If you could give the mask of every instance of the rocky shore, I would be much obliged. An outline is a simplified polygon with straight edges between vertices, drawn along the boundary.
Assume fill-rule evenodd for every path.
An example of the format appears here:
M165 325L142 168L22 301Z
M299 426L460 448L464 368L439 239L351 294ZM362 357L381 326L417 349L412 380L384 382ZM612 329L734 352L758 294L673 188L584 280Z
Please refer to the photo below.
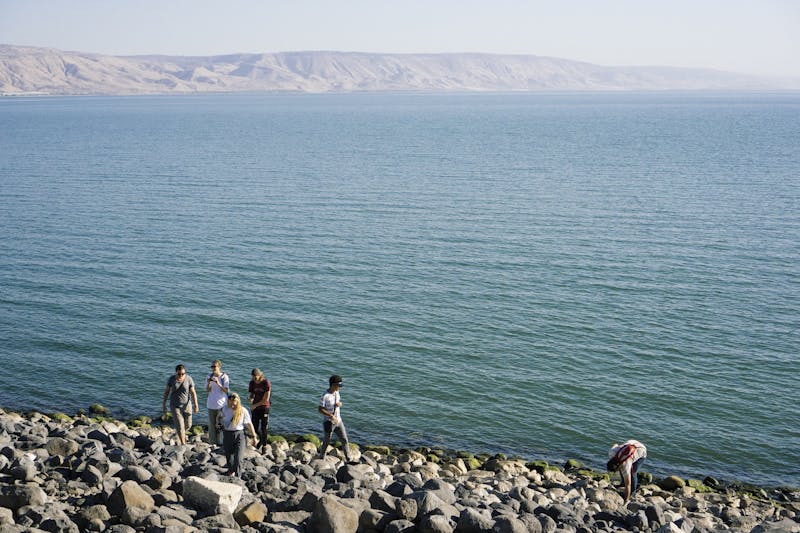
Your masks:
M709 477L702 481L671 477L656 480L641 474L642 485L630 502L625 503L607 474L584 469L573 460L562 466L501 456L475 456L468 453L422 448L414 450L352 445L353 462L344 464L340 450L332 449L324 459L315 458L318 444L313 436L274 437L265 455L248 448L241 479L225 476L225 458L219 449L203 441L197 430L186 446L177 446L173 429L142 417L125 423L107 418L98 405L92 413L73 417L59 414L0 412L0 532L66 531L146 532L235 531L290 533L298 532L535 533L607 531L699 532L714 531L800 531L800 489L770 489L719 484Z

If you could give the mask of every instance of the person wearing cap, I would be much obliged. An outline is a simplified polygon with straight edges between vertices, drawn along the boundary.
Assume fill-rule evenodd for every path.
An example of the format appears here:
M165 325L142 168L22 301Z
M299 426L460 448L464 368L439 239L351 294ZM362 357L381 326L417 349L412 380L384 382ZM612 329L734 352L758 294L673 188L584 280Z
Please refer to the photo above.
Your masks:
M350 463L349 444L345 427L341 417L340 410L342 403L340 396L340 390L343 384L342 376L336 375L332 375L329 379L329 387L322 396L318 410L318 412L324 416L323 425L324 439L319 452L319 457L324 457L326 453L333 432L335 432L341 442L346 460Z
M647 454L646 446L639 441L631 439L621 444L613 444L608 455L610 460L609 465L612 459L618 459L613 463L618 465L615 470L620 473L624 487L624 500L627 501L634 493L638 485L637 474L639 470L645 461ZM623 453L625 457L617 457Z
M194 413L199 413L199 408L198 401L193 380L186 372L184 364L180 364L175 367L175 374L171 376L168 380L164 391L162 403L162 410L166 415L166 402L169 397L172 416L179 442L182 445L186 444L186 430L192 427L192 414L191 403L193 400L194 408Z

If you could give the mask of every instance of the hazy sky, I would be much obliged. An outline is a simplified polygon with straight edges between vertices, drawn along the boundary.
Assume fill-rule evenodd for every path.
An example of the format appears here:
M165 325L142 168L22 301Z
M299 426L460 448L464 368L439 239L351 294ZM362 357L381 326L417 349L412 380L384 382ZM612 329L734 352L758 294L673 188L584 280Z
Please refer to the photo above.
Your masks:
M426 52L483 52L543 55L586 61L606 65L661 65L714 68L749 73L800 77L800 0L447 0L319 0L129 0L0 0L0 43L52 47L61 49L119 55L150 54L209 55L237 52L269 52L299 50L324 50L415 53Z

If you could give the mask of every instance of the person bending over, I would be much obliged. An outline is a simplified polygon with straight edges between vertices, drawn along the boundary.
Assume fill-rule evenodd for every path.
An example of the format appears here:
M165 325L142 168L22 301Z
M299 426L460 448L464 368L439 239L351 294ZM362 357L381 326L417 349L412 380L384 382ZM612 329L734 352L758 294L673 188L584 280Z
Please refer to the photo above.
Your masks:
M611 472L617 471L621 475L624 487L624 500L627 501L634 493L638 485L637 474L644 462L647 455L646 447L640 442L636 440L629 440L621 444L613 444L609 452L609 460L607 464L607 470Z

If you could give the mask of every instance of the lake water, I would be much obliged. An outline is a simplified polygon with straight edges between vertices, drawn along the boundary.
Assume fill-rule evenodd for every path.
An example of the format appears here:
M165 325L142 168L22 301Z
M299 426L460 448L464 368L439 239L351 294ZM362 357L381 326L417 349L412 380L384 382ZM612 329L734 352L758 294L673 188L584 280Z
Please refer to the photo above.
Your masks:
M227 95L0 99L0 406L69 412L99 401L118 415L158 414L165 382L178 362L200 383L212 359L221 357L237 391L245 392L251 367L261 367L274 385L273 430L280 432L321 432L316 406L332 372L345 376L343 417L354 442L430 445L562 460L570 456L601 467L611 443L635 437L649 446L649 471L800 486L800 411L797 400L800 336L800 95L772 94L356 95Z

